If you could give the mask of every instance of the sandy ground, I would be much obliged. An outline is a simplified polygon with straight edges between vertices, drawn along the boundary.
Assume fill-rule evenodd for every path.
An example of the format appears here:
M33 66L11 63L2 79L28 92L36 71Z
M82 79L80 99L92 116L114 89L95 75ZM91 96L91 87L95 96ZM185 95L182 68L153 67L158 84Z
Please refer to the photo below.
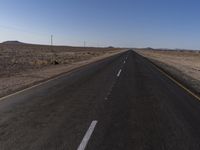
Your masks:
M194 90L198 93L200 93L200 52L196 51L171 51L147 50L137 50L138 53L150 59L155 63L165 70L167 71L175 77L177 78L185 84L190 88Z
M104 48L87 48L75 47L55 46L55 47L36 45L10 45L0 44L0 86L0 97L4 96L37 83L53 77L79 67L113 55L122 51L122 49Z

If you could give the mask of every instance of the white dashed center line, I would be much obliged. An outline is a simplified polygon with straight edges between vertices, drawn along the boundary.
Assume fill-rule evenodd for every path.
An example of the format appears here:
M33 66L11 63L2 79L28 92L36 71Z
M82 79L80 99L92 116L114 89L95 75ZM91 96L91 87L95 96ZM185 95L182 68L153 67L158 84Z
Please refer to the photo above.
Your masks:
M92 122L85 135L79 146L77 150L85 150L85 149L92 134L98 121L95 120L93 121Z
M124 61L124 63L125 65L126 61Z
M120 69L117 75L117 77L119 77L121 73L122 70Z

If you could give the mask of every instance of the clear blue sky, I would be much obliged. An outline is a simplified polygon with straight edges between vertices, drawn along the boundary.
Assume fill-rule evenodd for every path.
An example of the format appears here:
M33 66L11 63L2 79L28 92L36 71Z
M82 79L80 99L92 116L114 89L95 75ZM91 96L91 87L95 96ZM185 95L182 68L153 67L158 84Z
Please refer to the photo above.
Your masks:
M107 46L111 45L116 46L136 47L175 48L196 49L200 49L200 0L0 0L0 42L7 40L19 40L25 42L48 44L50 43L50 35L54 34L54 44L71 45L83 45L84 40L91 46Z

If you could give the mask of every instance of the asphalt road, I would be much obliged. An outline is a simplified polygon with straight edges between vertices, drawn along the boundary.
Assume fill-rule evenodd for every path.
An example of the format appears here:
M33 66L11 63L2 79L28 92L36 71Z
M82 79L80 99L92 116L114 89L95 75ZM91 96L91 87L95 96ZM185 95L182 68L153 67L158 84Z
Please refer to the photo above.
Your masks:
M200 149L200 102L161 73L149 62L131 50L86 66L38 86L6 98L0 100L0 150L85 150L182 150L196 150Z

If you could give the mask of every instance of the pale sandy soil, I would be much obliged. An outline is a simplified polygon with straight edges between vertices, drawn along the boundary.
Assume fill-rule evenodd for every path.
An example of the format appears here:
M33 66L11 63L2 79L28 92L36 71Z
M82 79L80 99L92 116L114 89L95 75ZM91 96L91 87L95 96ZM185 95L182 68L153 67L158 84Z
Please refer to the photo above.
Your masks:
M94 48L84 48L62 47L53 47L53 48L46 46L40 46L34 45L24 46L2 45L0 43L0 97L1 97L19 90L50 78L79 67L96 61L118 53L122 52L122 49ZM54 62L58 62L60 64L55 65Z
M180 79L180 81L182 81L188 86L192 88L198 92L199 94L200 92L200 52L194 51L167 51L149 50L137 50L138 53L150 59L155 63L164 69L169 72L176 77Z

